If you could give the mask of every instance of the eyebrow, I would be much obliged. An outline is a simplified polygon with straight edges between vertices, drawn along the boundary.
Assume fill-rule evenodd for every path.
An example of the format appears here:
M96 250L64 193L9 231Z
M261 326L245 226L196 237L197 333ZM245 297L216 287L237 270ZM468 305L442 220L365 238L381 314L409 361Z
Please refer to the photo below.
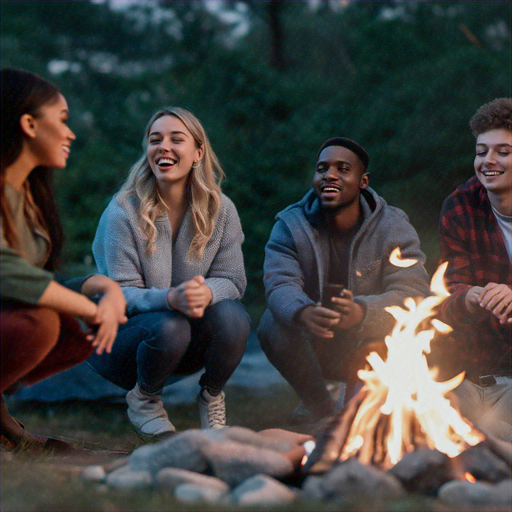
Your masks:
M499 147L506 147L504 146L512 147L512 145L508 143L499 143L494 146ZM476 146L482 146L487 147L490 145L489 144L481 143L477 143ZM491 147L493 145L491 144L490 144Z
M174 131L170 133L172 134L170 135L174 135L179 134L186 136L184 137L188 137L188 135L184 132L178 131ZM161 135L161 132L155 131L157 132L154 132L150 133L148 137L150 137L154 135Z
M346 164L350 166L352 165L349 161L341 160L337 160L333 163L338 164ZM325 160L321 160L317 162L317 167L320 165L324 165L329 164L329 161Z

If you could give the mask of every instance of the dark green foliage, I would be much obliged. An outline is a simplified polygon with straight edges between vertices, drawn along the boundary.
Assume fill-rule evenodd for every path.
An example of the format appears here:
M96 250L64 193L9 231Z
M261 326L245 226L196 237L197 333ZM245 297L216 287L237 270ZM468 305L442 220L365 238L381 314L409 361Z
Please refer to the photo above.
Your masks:
M229 23L221 21L205 8L201 0L147 2L116 13L105 4L94 4L87 1L2 1L2 65L24 67L50 77L62 87L72 111L71 124L78 137L67 169L58 175L59 195L68 235L67 261L76 262L91 254L91 244L99 217L141 150L141 138L146 123L153 110L171 104L189 107L202 120L227 174L224 189L238 207L246 236L244 247L249 284L245 300L256 321L264 306L262 271L264 247L278 211L301 198L309 188L317 149L326 138L339 134L359 140L370 152L371 185L390 203L405 209L420 234L431 272L437 266L437 222L443 198L472 174L473 140L467 123L478 106L499 96L510 96L510 3L501 1L423 1L349 2L347 6L333 11L325 1L314 11L305 2L265 1L225 2L226 9L236 12L244 4L251 29L244 38L232 40ZM48 65L52 60L70 64L67 71L52 77Z

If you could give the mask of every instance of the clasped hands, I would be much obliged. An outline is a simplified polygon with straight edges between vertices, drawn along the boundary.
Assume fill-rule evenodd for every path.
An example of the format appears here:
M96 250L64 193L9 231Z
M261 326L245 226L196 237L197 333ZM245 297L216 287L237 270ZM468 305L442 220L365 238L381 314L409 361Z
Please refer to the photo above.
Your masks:
M469 289L465 297L465 301L466 307L470 313L477 313L480 308L487 310L497 318L502 325L507 324L512 324L512 289L509 285L494 283L490 282L484 287L475 286Z
M204 314L204 312L210 303L213 297L212 290L205 282L204 276L199 275L192 279L181 284L179 286L170 288L167 294L167 300L170 307L182 313L191 318L201 318Z
M363 320L365 312L362 306L353 300L353 294L350 290L344 289L341 297L333 296L331 300L336 310L329 309L317 304L314 306L307 306L299 313L299 320L314 336L324 339L330 339L334 337L335 332L347 329L353 327L358 324Z

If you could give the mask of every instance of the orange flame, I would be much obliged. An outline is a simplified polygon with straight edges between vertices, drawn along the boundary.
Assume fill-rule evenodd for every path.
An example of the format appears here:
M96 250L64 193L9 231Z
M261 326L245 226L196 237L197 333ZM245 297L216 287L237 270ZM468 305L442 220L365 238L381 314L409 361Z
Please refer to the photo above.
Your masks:
M404 268L411 267L419 261L415 259L402 259L401 254L400 247L396 247L391 253L389 259L390 263L395 266Z
M423 299L406 298L404 307L392 306L384 309L396 319L393 331L385 340L388 350L387 361L383 360L376 352L372 352L367 358L372 370L359 370L358 375L364 382L364 388L367 393L352 423L348 438L340 457L341 461L357 454L362 445L365 432L371 432L379 420L380 414L389 415L390 429L385 441L386 455L382 466L389 467L395 464L408 452L413 450L411 426L411 418L415 417L426 439L427 445L452 457L456 456L469 446L477 444L485 438L451 406L445 394L460 384L464 377L464 372L445 382L437 382L433 379L435 371L429 369L425 354L430 353L430 343L436 332L446 333L451 331L451 327L438 320L432 319L436 308L449 294L444 286L444 274L447 267L446 262L436 270L431 282L432 295ZM418 330L427 319L431 328Z
M465 472L464 474L464 478L469 482L471 483L475 483L476 482L476 478L470 473L469 472Z

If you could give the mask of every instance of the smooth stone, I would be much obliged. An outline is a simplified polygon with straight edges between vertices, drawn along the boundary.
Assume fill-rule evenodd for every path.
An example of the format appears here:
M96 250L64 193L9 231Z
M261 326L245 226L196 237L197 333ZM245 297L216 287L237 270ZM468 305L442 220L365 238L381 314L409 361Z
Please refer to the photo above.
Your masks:
M152 487L153 483L153 478L150 472L146 471L136 471L128 466L124 466L110 473L106 477L106 482L109 487L119 489L144 489Z
M322 476L311 476L306 479L303 486L303 498L311 500L333 500L343 506L351 506L362 502L368 507L378 506L387 501L403 497L406 493L401 483L393 476L372 466L361 464L356 458L352 458L335 466L327 473Z
M148 471L153 474L157 474L163 467L174 467L184 469L201 473L207 470L208 466L207 462L200 449L204 446L212 443L212 440L207 436L205 432L197 429L192 429L176 435L170 438L154 444L146 445L138 448L130 455L129 464L132 469L138 471Z
M80 475L81 479L87 482L97 483L101 483L105 481L106 473L105 469L99 465L92 465L84 468Z
M199 503L224 504L228 501L226 490L224 491L210 487L206 488L198 484L188 483L184 483L177 486L174 490L174 497L180 501L186 503L192 503L190 504Z
M156 481L162 489L172 490L179 485L187 483L201 486L205 488L210 488L225 492L229 492L229 486L221 480L217 478L199 473L177 468L164 468L159 471L156 477Z
M256 475L246 480L233 489L231 493L231 497L232 501L239 505L248 506L253 505L264 506L288 504L296 500L298 493L275 479L266 475Z
M289 476L294 473L294 467L291 461L277 451L261 448L232 441L223 441L225 442L212 443L202 446L201 451L209 463L215 476L226 482L228 485L233 486L237 485L248 478L261 473L279 478Z
M459 506L480 507L489 507L507 505L510 507L511 503L512 493L510 480L503 481L499 484L493 484L488 482L478 481L473 483L462 480L454 480L442 486L439 491L438 496L441 501L450 506L461 507Z

